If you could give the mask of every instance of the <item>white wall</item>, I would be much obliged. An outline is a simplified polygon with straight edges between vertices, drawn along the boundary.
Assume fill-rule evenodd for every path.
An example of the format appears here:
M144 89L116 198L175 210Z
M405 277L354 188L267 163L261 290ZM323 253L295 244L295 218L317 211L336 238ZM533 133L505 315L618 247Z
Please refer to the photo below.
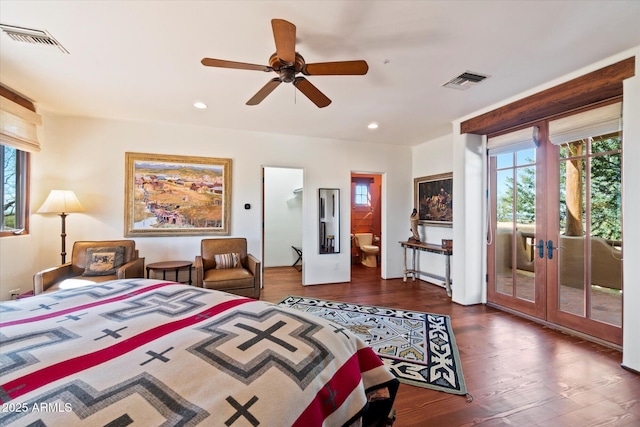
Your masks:
M73 189L86 209L86 213L70 214L67 220L68 248L77 240L96 240L123 238L125 152L152 153L227 158L233 159L230 235L247 237L249 252L262 259L261 214L262 166L275 165L304 169L303 221L303 250L305 254L304 284L337 283L350 281L350 252L343 249L339 254L319 255L318 250L318 188L341 188L341 206L349 206L351 170L374 170L383 174L383 232L388 238L383 241L383 278L402 277L402 253L396 241L406 238L407 223L404 219L412 202L411 151L409 147L247 132L163 123L153 123L61 116L39 110L43 117L43 125L40 130L42 152L32 155L31 176L31 213L38 209L51 189ZM8 290L19 287L22 292L32 289L32 277L36 271L60 264L60 217L55 215L31 214L30 235L0 239L0 298L8 299ZM147 263L166 260L193 260L199 251L201 237L197 236L134 238L137 247ZM341 248L349 248L349 210L342 209ZM244 210L244 203L251 203L252 209Z
M291 246L302 247L302 193L294 193L295 190L303 187L303 169L265 167L264 172L265 185L264 190L264 218L265 222L264 239L264 256L263 263L264 267L291 266L298 258Z
M454 259L457 267L452 270L452 278L455 284L452 289L452 300L465 305L482 303L483 289L485 283L483 279L486 262L484 247L486 239L483 238L484 220L483 209L483 183L487 179L483 175L482 137L478 135L460 134L460 128L459 123L454 123L454 134L453 141L454 151L453 230Z
M623 142L623 232L624 246L623 279L624 286L623 309L623 356L622 365L640 372L640 309L640 287L637 282L640 275L640 223L637 219L640 208L640 192L637 187L640 180L640 169L638 165L640 161L640 47L636 54L636 68L634 77L624 82L623 121L624 125Z
M435 139L412 148L412 171L414 178L453 172L453 139L451 134ZM420 251L417 261L417 270L440 277L444 277L446 273L446 261L443 255ZM440 227L420 224L419 229L421 241L440 245L443 239L453 239L453 229L449 227ZM411 234L409 230L411 209L408 209L405 216L406 232L406 240ZM419 278L428 282L442 285L442 281L419 273ZM452 272L455 266L452 256L451 265ZM409 258L410 251L406 254ZM454 184L456 179L454 174Z

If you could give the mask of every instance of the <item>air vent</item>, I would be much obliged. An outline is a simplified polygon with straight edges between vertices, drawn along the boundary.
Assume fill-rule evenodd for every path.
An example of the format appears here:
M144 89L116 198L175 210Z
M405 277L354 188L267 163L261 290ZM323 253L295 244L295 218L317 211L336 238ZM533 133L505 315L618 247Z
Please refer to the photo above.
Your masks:
M44 30L31 29L1 24L0 23L0 28L14 41L39 45L56 47L64 53L69 53L54 37Z
M458 76L450 80L441 86L445 87L460 90L465 90L476 84L477 84L491 76L483 75L478 73L466 71Z

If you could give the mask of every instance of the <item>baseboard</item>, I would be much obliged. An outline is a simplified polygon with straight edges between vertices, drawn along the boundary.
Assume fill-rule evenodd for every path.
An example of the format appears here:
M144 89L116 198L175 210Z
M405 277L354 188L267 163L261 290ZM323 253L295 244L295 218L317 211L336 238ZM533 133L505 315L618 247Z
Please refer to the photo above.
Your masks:
M554 330L573 336L622 352L622 346L597 338L572 329L560 326L524 313L491 303L486 303L487 306L515 315Z

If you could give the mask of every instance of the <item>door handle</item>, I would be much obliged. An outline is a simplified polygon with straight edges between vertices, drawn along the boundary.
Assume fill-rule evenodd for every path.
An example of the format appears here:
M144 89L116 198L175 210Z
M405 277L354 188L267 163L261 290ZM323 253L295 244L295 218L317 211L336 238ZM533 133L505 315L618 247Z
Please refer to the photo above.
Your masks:
M537 248L538 250L538 254L539 258L544 258L544 253L545 247L544 240L540 239L542 240L539 240L539 244L537 245L530 245L534 248Z
M547 243L547 255L549 260L553 259L553 250L557 250L561 247L555 247L553 246L553 242L552 240L548 240Z

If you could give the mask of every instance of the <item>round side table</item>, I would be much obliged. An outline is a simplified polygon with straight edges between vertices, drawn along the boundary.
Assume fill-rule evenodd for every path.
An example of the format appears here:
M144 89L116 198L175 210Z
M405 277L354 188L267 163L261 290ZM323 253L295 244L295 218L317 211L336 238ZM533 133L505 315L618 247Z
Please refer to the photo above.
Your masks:
M180 270L187 268L188 270L188 285L192 285L192 262L188 261L166 261L162 262L151 263L146 266L147 278L149 278L149 274L151 270L161 270L163 275L163 280L166 280L166 271L175 271L175 281L178 282L178 275Z

